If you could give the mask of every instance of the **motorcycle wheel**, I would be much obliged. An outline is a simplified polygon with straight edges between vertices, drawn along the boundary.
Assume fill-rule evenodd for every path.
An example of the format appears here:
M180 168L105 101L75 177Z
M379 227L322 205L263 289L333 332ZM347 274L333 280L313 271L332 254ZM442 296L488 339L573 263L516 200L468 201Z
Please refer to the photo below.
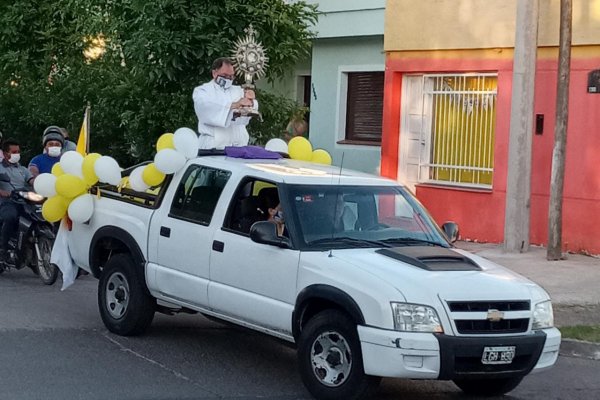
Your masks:
M43 236L38 236L38 243L40 254L42 258L42 263L37 263L39 276L42 282L47 285L53 285L57 279L59 270L55 264L50 263L50 259L53 243L53 242L50 238Z

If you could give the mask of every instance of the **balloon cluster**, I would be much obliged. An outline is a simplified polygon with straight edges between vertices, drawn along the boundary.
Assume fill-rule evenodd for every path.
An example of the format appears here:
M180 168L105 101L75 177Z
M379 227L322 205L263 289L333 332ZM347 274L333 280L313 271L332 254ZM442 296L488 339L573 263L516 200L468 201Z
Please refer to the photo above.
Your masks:
M34 182L34 191L48 198L42 206L42 215L48 222L57 222L67 214L73 222L87 222L91 217L94 210L93 196L87 192L90 187L99 181L118 186L121 180L121 169L116 161L111 157L93 153L84 156L74 151L70 151L63 154L59 162L54 165L51 173L44 173L37 176Z
M157 143L157 152L153 163L135 168L127 179L121 177L121 168L114 158L94 153L84 156L74 151L65 152L58 163L53 166L51 173L44 173L37 176L34 182L34 191L48 198L42 206L42 215L48 222L56 222L60 220L66 215L74 222L83 223L90 219L94 211L94 205L93 196L88 193L90 187L99 182L117 186L128 186L135 191L145 191L151 187L160 185L165 178L166 174L171 174L182 168L187 159L195 157L198 151L198 140L195 132L188 128L181 128L173 133L162 134Z
M298 136L293 138L287 143L281 139L276 138L268 141L264 149L281 153L287 153L290 157L292 159L307 161L328 165L332 165L332 159L329 153L322 149L316 149L314 150L309 140L300 136Z

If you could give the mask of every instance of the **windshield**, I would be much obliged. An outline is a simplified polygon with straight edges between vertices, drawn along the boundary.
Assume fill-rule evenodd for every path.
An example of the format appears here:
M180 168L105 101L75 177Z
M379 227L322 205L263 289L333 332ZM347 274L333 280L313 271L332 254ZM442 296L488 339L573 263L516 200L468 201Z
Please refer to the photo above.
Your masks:
M420 203L406 190L400 187L352 186L322 186L292 185L287 188L292 210L288 214L296 217L294 221L304 249L313 249L318 250L334 248L387 247L409 245L433 245L449 247L448 243L435 223Z

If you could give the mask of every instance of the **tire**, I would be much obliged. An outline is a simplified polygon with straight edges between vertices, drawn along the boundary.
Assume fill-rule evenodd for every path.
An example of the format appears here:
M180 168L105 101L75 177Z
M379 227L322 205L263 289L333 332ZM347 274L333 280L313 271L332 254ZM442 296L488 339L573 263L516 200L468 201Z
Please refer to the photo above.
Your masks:
M302 330L298 343L298 353L300 374L304 384L308 390L316 399L325 400L344 399L351 400L361 399L369 396L376 390L381 378L369 376L364 373L361 348L355 324L342 312L335 310L325 310L312 317ZM324 355L327 350L327 356Z
M474 379L454 380L454 383L465 393L470 395L487 396L497 396L505 394L513 390L519 385L523 378L524 377L516 377L512 378L488 379Z
M104 324L109 331L122 336L133 336L142 334L148 329L153 319L156 307L156 300L148 294L144 281L135 270L135 264L129 255L123 254L117 254L110 258L106 264L99 281L98 292L98 302L100 314Z
M35 258L36 260L35 264L37 267L37 273L44 284L48 285L52 285L56 282L59 272L58 267L54 264L50 263L50 259L53 245L53 240L41 234L38 238L38 245L42 263L41 264L37 262L37 255ZM36 254L34 249L34 255Z

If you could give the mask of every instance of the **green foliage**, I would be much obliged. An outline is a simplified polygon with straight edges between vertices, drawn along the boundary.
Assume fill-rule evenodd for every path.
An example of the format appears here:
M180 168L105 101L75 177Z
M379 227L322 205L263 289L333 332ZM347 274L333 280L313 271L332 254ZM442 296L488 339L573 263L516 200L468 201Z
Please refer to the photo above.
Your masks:
M574 326L566 326L560 328L563 338L568 338L587 341L592 342L600 342L600 325L593 325L589 326L585 325L578 325Z
M257 96L260 100L259 107L261 113L262 119L254 118L249 125L248 129L255 144L264 145L270 138L286 138L286 127L289 121L306 112L307 108L299 106L296 102L284 97L264 91L257 91Z
M0 3L0 129L5 135L18 138L29 151L29 157L41 150L41 133L46 126L53 124L67 127L73 140L77 137L86 103L92 104L91 135L91 150L115 156L123 165L149 158L154 152L153 145L160 134L184 126L195 128L197 123L191 96L194 87L210 79L210 63L217 57L231 54L233 44L251 22L269 57L268 80L278 79L300 59L308 54L312 37L308 27L316 21L316 9L301 1L287 4L282 0L178 0L53 0L15 0ZM252 123L251 134L261 143L283 131L295 104L261 91L258 98L264 119L262 124ZM102 37L107 45L101 58L89 62L82 54L92 38Z

